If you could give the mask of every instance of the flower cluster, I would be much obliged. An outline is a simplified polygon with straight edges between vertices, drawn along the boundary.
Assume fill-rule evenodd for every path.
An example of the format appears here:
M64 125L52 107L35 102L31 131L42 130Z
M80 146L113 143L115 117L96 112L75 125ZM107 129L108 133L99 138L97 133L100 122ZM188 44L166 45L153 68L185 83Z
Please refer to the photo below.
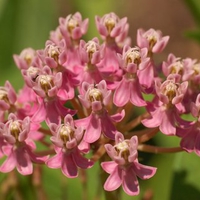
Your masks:
M7 157L0 167L0 172L10 172L16 167L19 173L26 175L33 173L33 164L44 164L50 168L59 168L66 177L73 178L78 176L78 170L91 168L98 161L103 170L110 174L104 185L105 191L112 191L122 186L127 195L137 195L139 191L138 177L142 179L149 179L156 173L156 168L141 164L138 160L138 151L154 152L154 148L144 143L159 133L180 137L180 146L176 151L184 150L188 152L194 151L200 157L200 90L199 86L200 80L200 62L189 58L179 58L172 54L168 56L167 60L160 63L155 62L154 55L162 52L169 41L169 36L163 36L159 30L150 29L146 31L141 29L138 30L136 44L131 45L131 40L128 36L129 25L126 17L121 19L114 13L107 14L102 17L96 16L95 21L100 38L96 37L88 41L81 39L87 32L89 22L88 18L83 20L81 14L78 12L65 18L59 18L59 25L55 30L50 32L50 36L42 50L36 50L29 48L25 49L18 55L13 56L16 65L21 72L24 82L24 87L17 93L9 81L6 81L4 86L0 86L0 157ZM36 146L36 142L46 145L46 152L41 152ZM194 116L190 121L185 121L182 116L188 114ZM134 113L133 108L142 108L141 111ZM160 147L155 147L158 153ZM143 128L138 129L138 125Z

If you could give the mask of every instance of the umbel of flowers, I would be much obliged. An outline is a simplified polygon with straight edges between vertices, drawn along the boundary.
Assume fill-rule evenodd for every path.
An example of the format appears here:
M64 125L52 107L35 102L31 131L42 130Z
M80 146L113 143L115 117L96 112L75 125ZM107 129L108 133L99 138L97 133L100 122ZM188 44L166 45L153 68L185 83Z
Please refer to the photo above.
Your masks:
M66 177L71 178L78 177L78 170L91 168L95 163L99 163L102 170L109 174L103 188L107 191L112 191L117 189L121 186L128 195L139 195L138 179L150 179L156 172L156 168L140 164L138 157L138 151L151 152L175 152L183 150L187 152L194 152L200 157L200 87L200 62L187 58L179 58L171 53L165 61L157 64L154 59L154 54L158 54L163 51L169 40L169 36L163 36L159 30L150 29L146 31L141 29L137 30L137 39L136 44L132 44L128 35L129 25L126 17L121 19L114 13L107 14L102 17L96 16L96 26L100 37L95 37L88 41L83 40L82 36L87 33L89 19L82 19L82 15L78 12L65 18L60 18L58 27L52 32L43 49L37 50L30 48L25 49L18 55L14 55L14 60L23 77L24 86L17 94L9 81L6 81L4 86L0 86L0 156L4 161L0 167L0 171L5 173L11 171L15 168L23 175L33 174L33 164L43 164L51 168L59 168ZM145 143L150 139L154 137L159 131L167 136L180 137L180 147L166 148L151 146ZM183 114L193 115L193 120L187 122L182 118ZM36 148L36 143L40 143L46 146L45 152ZM48 126L43 126L44 122Z

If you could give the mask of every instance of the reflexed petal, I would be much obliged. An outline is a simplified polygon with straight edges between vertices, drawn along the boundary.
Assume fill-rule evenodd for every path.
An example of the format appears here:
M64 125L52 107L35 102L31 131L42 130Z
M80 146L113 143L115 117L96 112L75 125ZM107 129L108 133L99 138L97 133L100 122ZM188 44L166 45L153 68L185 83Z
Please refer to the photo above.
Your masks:
M104 185L104 189L107 191L111 191L115 190L120 187L120 186L122 183L122 170L117 167L116 167L112 174L110 174L110 175L107 179Z
M78 170L76 165L72 157L72 155L63 155L62 165L61 167L62 173L66 176L70 178L74 178L78 176Z
M102 162L101 164L101 168L102 166L103 170L110 174L114 171L117 166L117 163L113 161L108 161L106 162Z
M23 175L27 175L32 174L33 170L33 165L30 158L29 154L26 152L24 148L20 148L22 149L17 149L16 152L17 166L16 166L19 173L21 173Z
M128 195L133 195L131 196L138 195L140 190L139 188L139 185L138 180L134 171L132 167L128 167L130 168L126 170L123 177L123 181L122 186L124 190Z
M73 151L73 155L72 155L77 166L83 169L91 168L92 167L94 163L91 161L87 159L81 155L78 149L74 152Z
M95 114L91 114L90 120L86 129L85 135L84 136L84 140L89 143L92 143L96 141L100 138L101 130L101 126L100 119Z
M157 168L144 165L141 164L137 162L134 162L133 167L136 174L139 178L144 179L148 179L152 177L156 172Z
M113 99L114 104L120 107L124 106L127 102L128 104L128 102L130 98L130 83L131 85L130 81L128 81L124 78L120 83L118 87L116 88Z
M0 171L6 173L11 171L15 168L16 164L16 160L15 153L12 151L10 154L1 166L0 169Z
M56 169L61 167L62 157L63 154L61 150L60 152L46 161L46 165L50 168L55 168Z

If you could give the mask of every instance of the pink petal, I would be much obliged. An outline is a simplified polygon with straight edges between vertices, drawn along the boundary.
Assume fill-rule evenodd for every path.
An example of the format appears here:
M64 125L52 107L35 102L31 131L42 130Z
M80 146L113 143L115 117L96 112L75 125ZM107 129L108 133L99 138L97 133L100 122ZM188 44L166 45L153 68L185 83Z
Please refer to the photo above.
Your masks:
M15 168L16 164L16 159L15 154L12 150L12 152L10 152L10 154L1 166L0 169L0 171L6 173L11 171Z
M102 162L101 164L101 168L102 166L103 170L110 174L112 173L117 166L118 164L114 161L108 161L106 162Z
M122 186L125 192L129 195L133 196L138 195L140 190L139 188L139 184L135 173L132 167L128 167L130 168L126 170L124 174Z
M115 190L120 187L120 186L122 183L122 170L120 169L119 168L117 165L113 172L107 179L104 185L104 189L107 191L111 191Z
M84 140L89 143L92 143L96 141L100 138L101 130L101 126L100 119L96 115L92 113L89 120L90 120L86 129L85 135L84 136Z
M52 168L56 169L61 167L62 158L62 154L63 154L61 150L60 152L46 161L46 165L50 168Z
M137 162L134 162L134 163L133 167L136 174L139 178L144 179L148 179L155 175L157 169L155 167L151 167L149 166L143 165Z
M123 78L118 87L116 88L113 99L114 104L120 107L124 106L129 100L130 98L130 85L131 83L124 78Z
M72 157L72 155L63 154L62 163L61 169L63 174L69 178L74 178L78 176L78 172L77 167Z
M18 172L22 174L23 175L27 175L32 174L33 170L33 165L30 158L28 154L25 150L24 148L20 149L17 149L16 154L17 164L16 168L17 167Z
M77 151L73 152L73 157L75 162L77 166L83 169L91 168L92 167L94 163L91 161L87 159L80 154L79 150L75 150Z

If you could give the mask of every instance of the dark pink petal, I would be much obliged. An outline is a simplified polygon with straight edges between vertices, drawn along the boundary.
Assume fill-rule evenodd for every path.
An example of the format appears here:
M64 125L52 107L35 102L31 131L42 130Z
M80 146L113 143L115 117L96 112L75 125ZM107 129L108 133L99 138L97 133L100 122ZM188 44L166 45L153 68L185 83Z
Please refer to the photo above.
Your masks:
M61 169L63 174L69 178L74 178L78 176L78 170L76 165L72 157L72 155L63 154L62 161Z
M144 165L141 164L137 162L134 162L133 166L135 173L139 178L144 179L148 179L152 177L156 172L157 168Z
M196 133L193 129L193 131L188 133L187 135L183 137L180 143L181 147L187 151L187 152L192 153L190 152L194 151L195 144L197 135L197 131Z
M195 148L194 149L196 154L199 156L200 156L200 133L199 131L196 137L195 146Z
M115 135L118 131L117 132L116 128L113 123L109 115L107 114L109 113L105 113L101 118L101 124L102 130L105 136L109 138L114 140L115 136Z
M139 190L139 185L138 180L134 171L132 167L129 167L125 172L123 177L123 181L122 186L125 192L129 195L134 196L139 194L140 188Z
M150 128L158 127L161 123L162 121L163 115L164 115L162 110L159 108L158 108L154 111L156 112L152 112L151 117L151 118L146 119L142 120L142 124L147 127Z
M112 173L107 179L104 185L104 189L107 191L112 191L117 189L118 188L119 188L122 183L122 171L117 165L116 167Z
M125 110L124 109L120 112L122 113L117 113L117 114L110 116L113 121L115 122L119 122L124 118L125 114Z
M167 112L163 112L162 119L162 123L161 121L160 128L159 126L161 132L167 135L174 135L176 134L176 130L175 123L176 122L172 111L165 111Z
M78 149L76 149L73 153L72 155L75 162L77 166L83 169L91 168L92 167L94 163L91 161L82 156Z
M27 175L32 174L33 170L33 165L30 158L29 154L26 152L25 148L19 148L21 149L17 149L16 152L16 157L17 165L16 165L18 172L22 174L23 175Z

